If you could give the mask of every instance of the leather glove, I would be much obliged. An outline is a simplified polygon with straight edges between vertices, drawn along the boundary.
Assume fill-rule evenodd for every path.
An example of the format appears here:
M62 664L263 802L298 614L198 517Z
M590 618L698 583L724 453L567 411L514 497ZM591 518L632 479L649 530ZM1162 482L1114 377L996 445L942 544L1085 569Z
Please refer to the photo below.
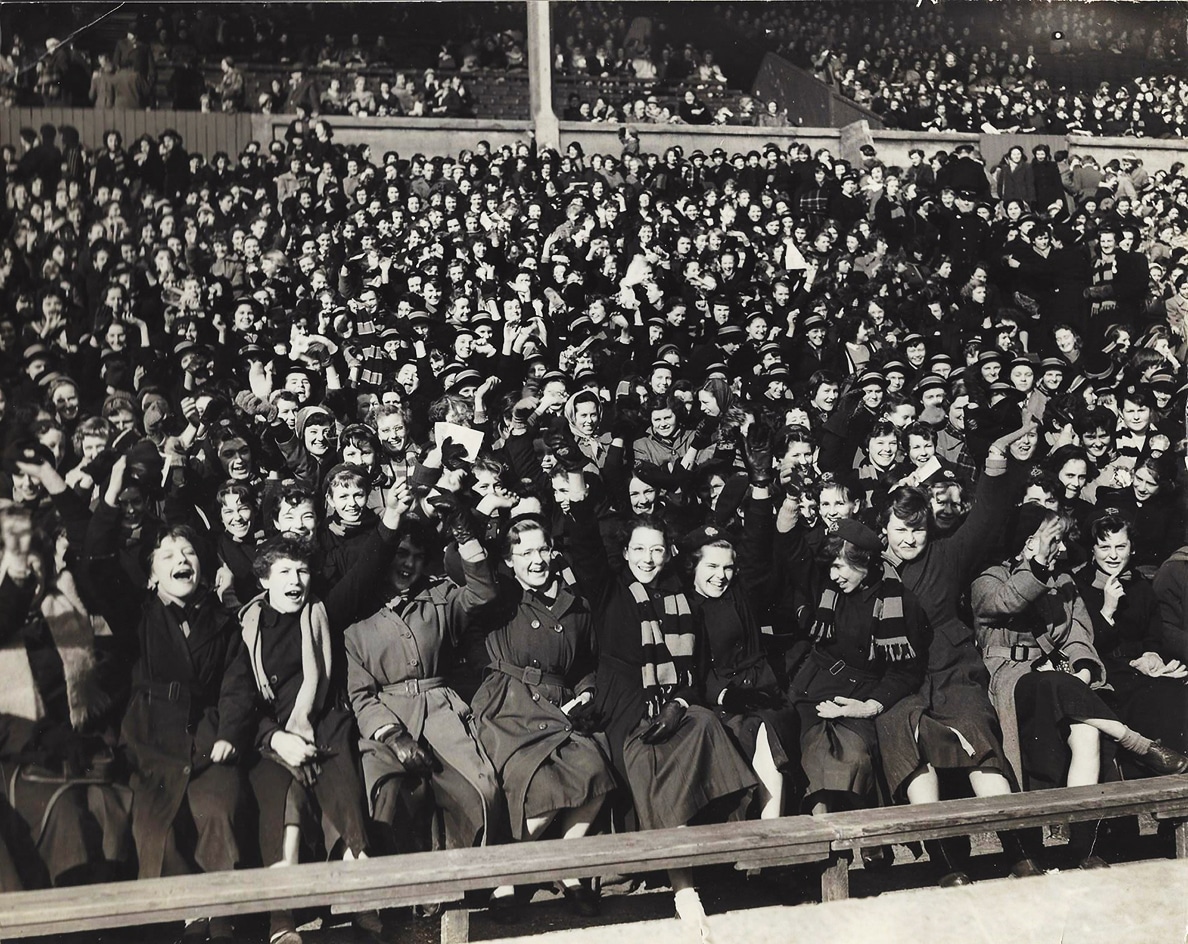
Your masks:
M767 692L757 689L730 686L724 689L720 705L727 711L733 713L739 713L771 707L771 697Z
M451 471L466 468L466 447L451 438L447 436L440 446L442 468Z
M548 433L544 438L545 445L556 458L559 466L566 472L579 472L583 470L588 461L587 457L582 453L571 436L560 432Z
M604 725L604 719L592 700L589 702L581 703L572 708L568 714L569 721L575 731L587 735L592 734L603 729Z
M429 502L442 519L445 528L457 544L461 545L471 540L478 539L481 531L469 508L452 493L441 493L430 498Z
M708 448L714 441L714 436L720 424L720 420L716 417L705 416L699 422L695 430L691 444L694 449L701 450Z
M743 460L752 485L756 487L766 487L771 484L773 477L773 448L770 430L756 421L751 424L743 443Z
M650 726L640 737L643 742L649 744L660 744L671 738L683 719L687 711L686 707L674 699L663 706L658 716Z
M410 774L428 775L434 771L434 757L431 751L416 740L405 730L389 732L382 740L391 748L397 759Z

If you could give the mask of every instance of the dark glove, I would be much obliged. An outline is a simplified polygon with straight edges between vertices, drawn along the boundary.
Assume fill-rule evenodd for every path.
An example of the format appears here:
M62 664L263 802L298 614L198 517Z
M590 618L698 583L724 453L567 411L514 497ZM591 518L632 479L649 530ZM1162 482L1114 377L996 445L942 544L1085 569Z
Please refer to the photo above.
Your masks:
M1092 285L1085 289L1083 293L1084 297L1090 299L1107 299L1112 298L1114 293L1113 286L1109 284Z
M769 708L772 701L771 697L767 692L757 689L730 686L724 689L720 704L722 708L731 713L742 713L754 710Z
M744 440L743 459L752 485L756 487L766 487L771 484L773 477L773 448L770 430L756 421L751 424Z
M466 447L447 436L440 446L442 468L451 471L466 468Z
M618 408L609 428L612 439L621 439L626 446L630 446L637 437L636 433L638 426L630 408Z
M573 438L563 432L551 432L544 437L544 442L549 451L555 456L559 466L566 472L579 472L583 470L588 461L587 457L581 452Z
M39 755L42 764L48 768L58 770L68 776L81 776L89 769L92 756L92 746L90 739L79 736L68 724L53 724L39 731L36 741L35 751Z
M383 742L391 748L397 759L410 774L427 775L433 772L434 766L434 758L432 753L428 748L424 747L405 730L394 730L384 736Z
M592 700L588 702L580 703L570 710L568 714L569 722L577 733L592 734L603 729L604 725L604 719Z
M643 742L649 744L657 744L665 742L672 737L683 719L687 711L686 707L674 699L665 704L656 719L640 737Z
M700 421L695 430L691 444L694 449L701 450L708 448L714 441L714 436L720 424L720 420L716 417L705 416Z
M478 538L481 529L475 520L470 509L453 493L442 492L427 499L442 520L445 528L451 535L455 542L460 545Z

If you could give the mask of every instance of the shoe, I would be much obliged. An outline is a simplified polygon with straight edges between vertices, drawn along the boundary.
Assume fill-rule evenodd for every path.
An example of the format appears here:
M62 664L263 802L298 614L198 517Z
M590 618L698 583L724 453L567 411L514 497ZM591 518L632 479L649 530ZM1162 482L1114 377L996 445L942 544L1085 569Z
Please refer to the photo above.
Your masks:
M1038 876L1045 874L1044 870L1031 858L1023 858L1014 863L1010 870L1010 876L1016 878L1024 878Z
M435 919L441 916L444 907L443 903L438 902L436 903L412 906L412 912L415 917L421 919Z
M1188 771L1188 757L1180 752L1162 745L1159 740L1154 740L1148 750L1143 755L1137 755L1137 760L1150 771L1158 775L1170 775L1183 773Z
M595 917L600 913L599 897L592 889L582 883L575 885L560 884L560 888L572 913L579 917L590 918Z
M303 944L303 940L300 934L295 930L288 929L275 932L269 939L269 944Z
M209 924L208 919L203 918L188 922L177 941L177 944L203 944L207 941Z
M860 849L860 853L864 869L871 872L887 872L893 864L893 853L888 845Z
M234 927L231 917L215 917L209 920L209 941L213 944L228 944L235 940Z
M940 879L937 887L946 888L960 887L974 884L973 881L964 871L955 871L947 874Z
M500 925L515 923L522 918L515 893L509 895L491 896L488 907L487 914L492 921Z
M357 933L381 944L384 940L384 930L382 920L377 910L355 914L352 918L352 926Z
M1086 870L1110 868L1110 863L1098 856L1092 854L1082 859L1078 865L1078 869Z

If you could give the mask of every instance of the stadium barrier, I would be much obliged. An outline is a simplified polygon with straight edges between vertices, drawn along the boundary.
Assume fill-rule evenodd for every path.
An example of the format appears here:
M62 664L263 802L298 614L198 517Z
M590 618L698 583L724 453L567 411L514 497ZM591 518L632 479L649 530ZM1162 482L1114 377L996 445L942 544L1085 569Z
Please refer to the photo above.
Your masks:
M339 913L431 903L447 904L442 916L442 944L467 942L470 923L464 895L506 885L548 884L559 878L643 873L672 868L732 863L738 870L820 864L822 901L848 898L850 863L854 849L995 831L1150 814L1175 823L1177 857L1188 858L1188 774L1123 782L828 814L711 825L413 854L393 857L332 862L11 893L0 896L0 940L177 921L197 916L242 915L274 910L319 907Z

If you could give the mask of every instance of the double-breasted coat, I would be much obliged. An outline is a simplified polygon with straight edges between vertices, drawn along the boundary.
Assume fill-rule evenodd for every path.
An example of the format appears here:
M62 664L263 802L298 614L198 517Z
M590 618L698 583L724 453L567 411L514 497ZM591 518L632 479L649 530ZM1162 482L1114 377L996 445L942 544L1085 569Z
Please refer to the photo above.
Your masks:
M440 763L431 778L433 798L444 815L447 846L468 847L489 836L493 823L500 822L497 778L493 767L478 741L470 707L446 682L454 646L475 610L495 600L494 579L489 559L476 561L462 561L465 583L462 587L444 579L427 580L406 595L389 601L378 611L348 627L345 638L348 694L360 730L365 785L374 816L384 804L380 794L387 782L396 790L407 773L388 746L375 737L392 724L428 746Z
M586 601L559 578L554 578L552 595L525 588L511 578L500 581L499 605L487 620L495 627L486 637L490 671L472 701L479 738L497 770L507 801L513 837L525 839L525 820L554 811L577 808L614 790L615 783L608 759L597 738L575 732L561 706L584 692L594 693L597 652L592 613Z

